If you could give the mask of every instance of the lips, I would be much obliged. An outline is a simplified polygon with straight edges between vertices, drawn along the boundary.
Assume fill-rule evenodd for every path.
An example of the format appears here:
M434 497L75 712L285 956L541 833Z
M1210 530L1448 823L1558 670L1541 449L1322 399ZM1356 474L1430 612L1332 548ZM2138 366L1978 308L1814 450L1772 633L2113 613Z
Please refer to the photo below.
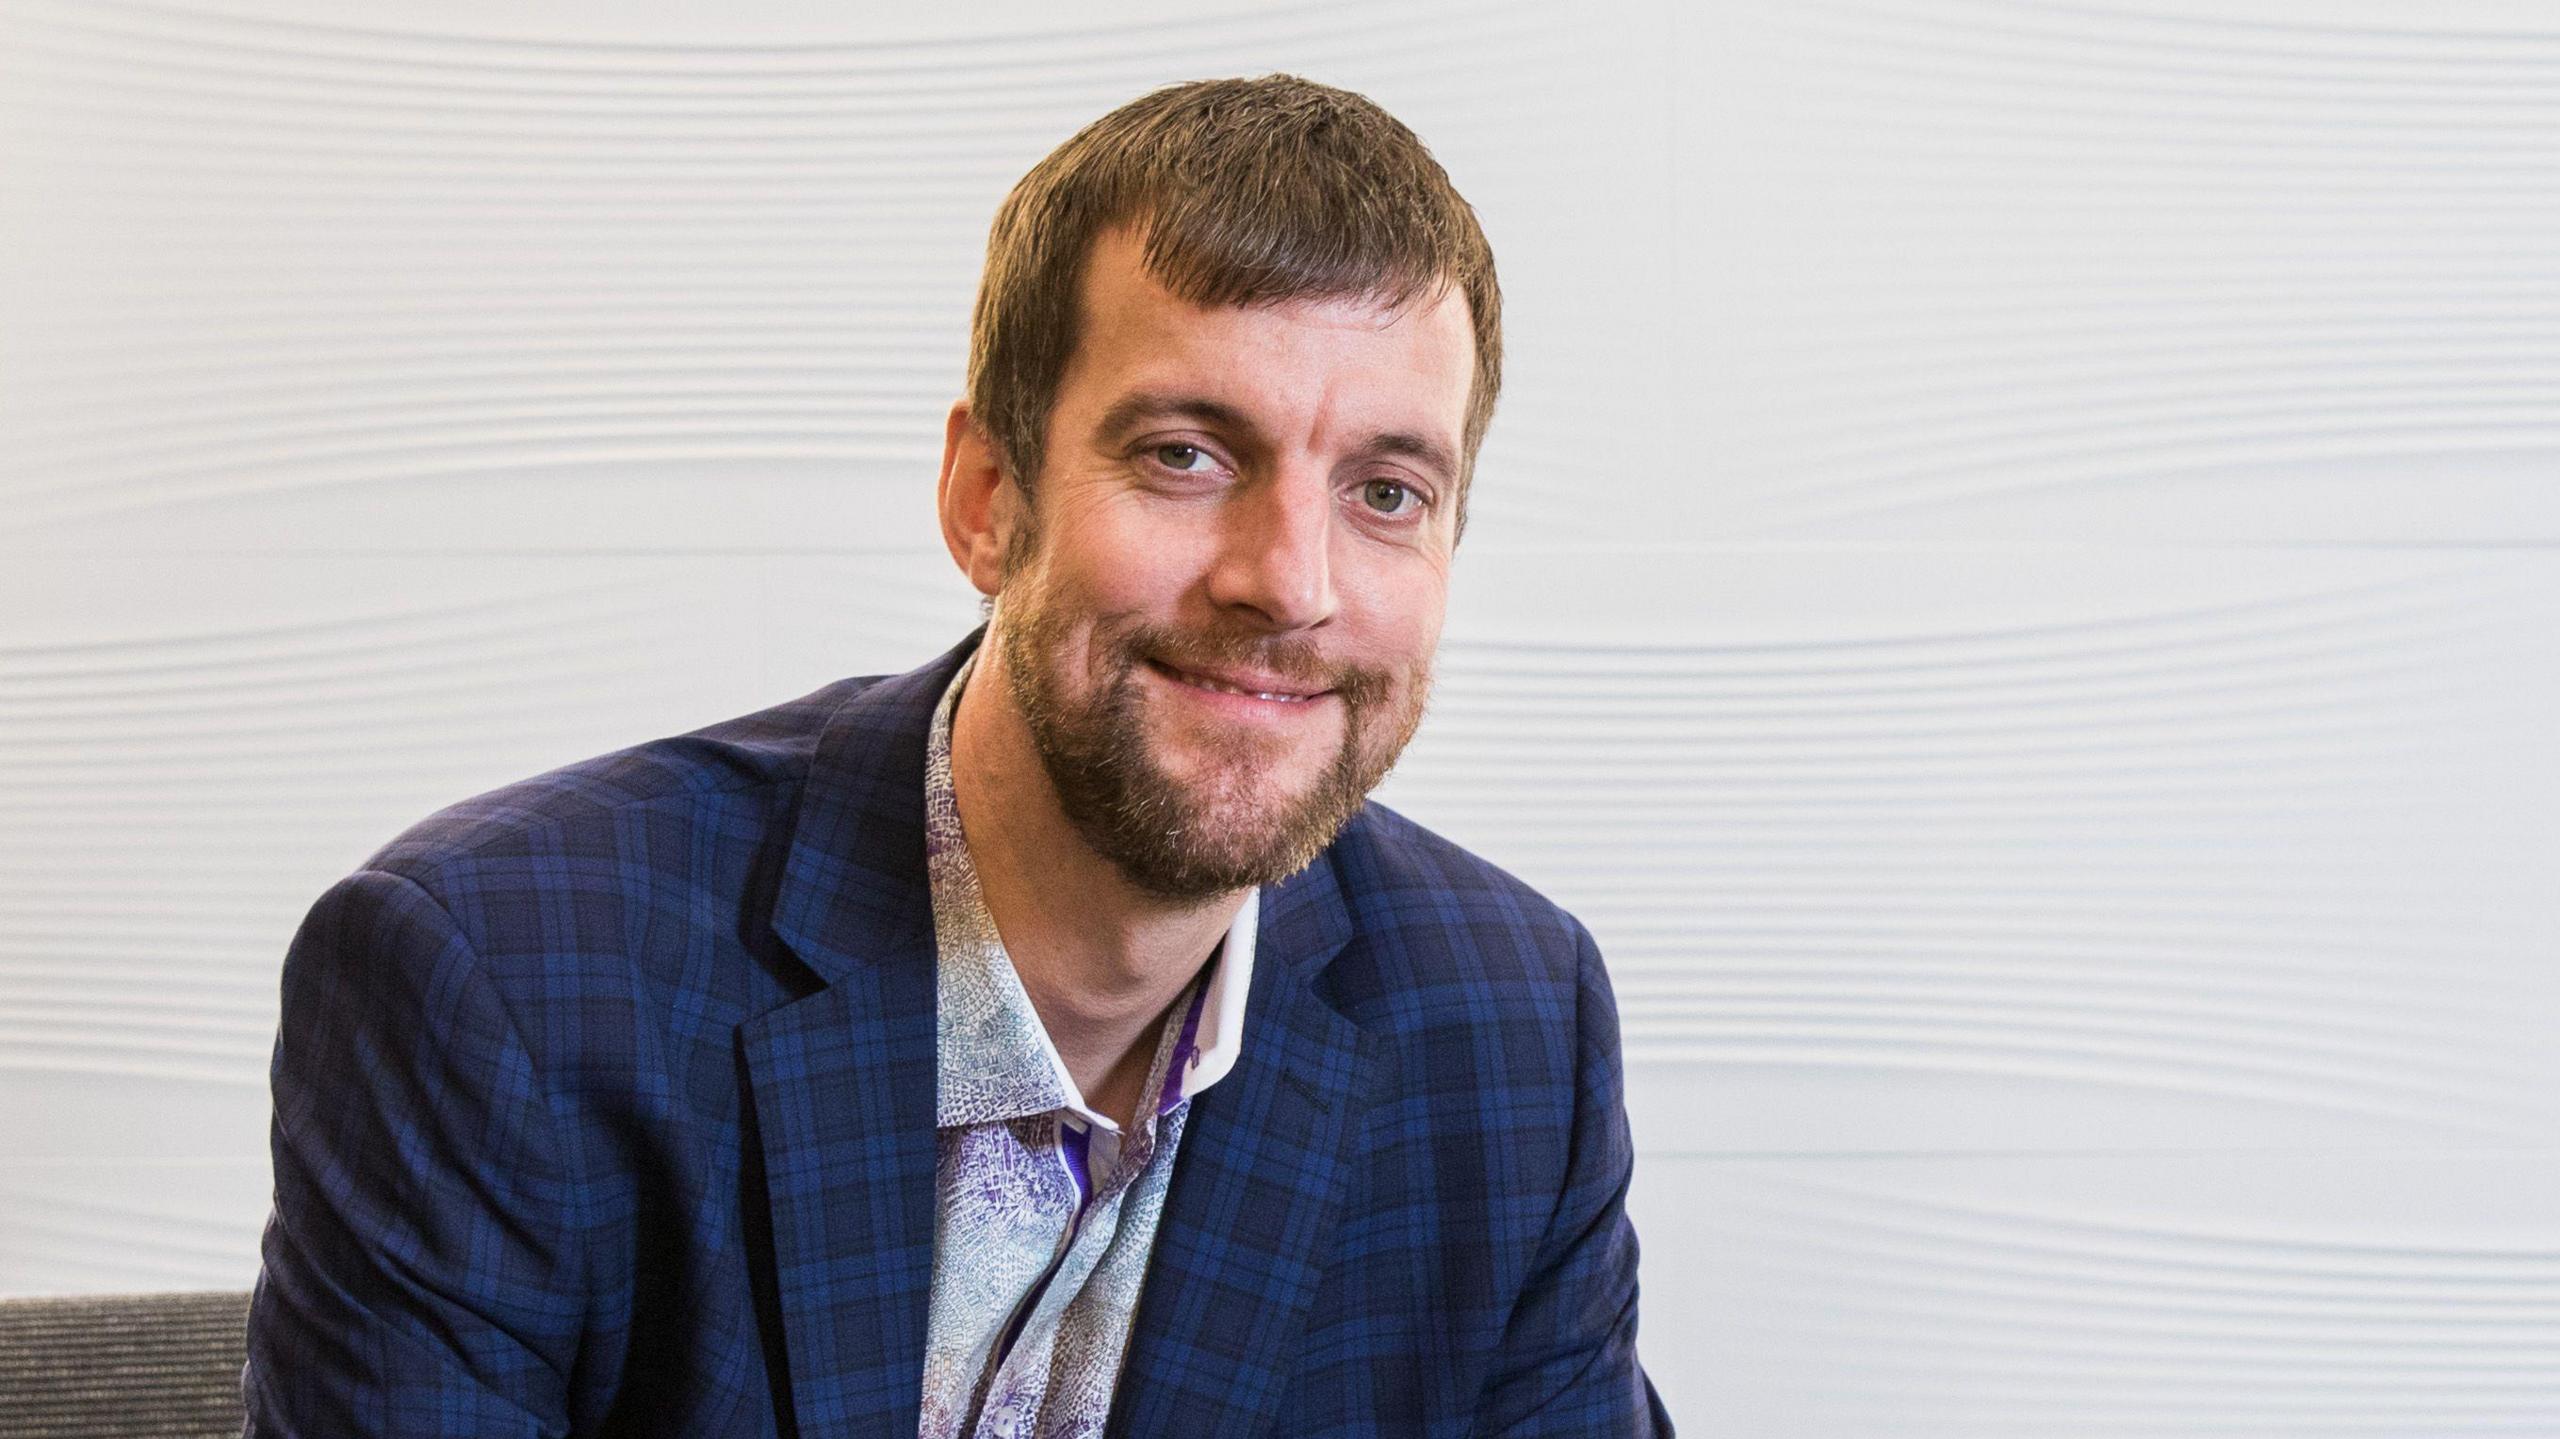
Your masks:
M1278 703L1295 704L1319 698L1332 691L1275 676L1229 671L1202 671L1178 667L1159 660L1149 659L1149 665L1170 679L1196 689Z

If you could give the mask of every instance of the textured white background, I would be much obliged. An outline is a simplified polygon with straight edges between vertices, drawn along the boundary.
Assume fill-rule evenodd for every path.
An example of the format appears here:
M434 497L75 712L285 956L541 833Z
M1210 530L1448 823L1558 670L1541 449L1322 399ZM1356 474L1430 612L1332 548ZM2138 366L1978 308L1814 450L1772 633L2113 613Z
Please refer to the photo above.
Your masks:
M1285 68L1370 92L1425 134L1478 207L1502 259L1513 362L1458 569L1439 706L1387 798L1534 880L1593 924L1618 978L1638 1146L1646 1361L1689 1432L1750 1437L2560 1433L2560 646L2560 12L2542 4L2204 0L1339 5L975 3L946 16L839 3L0 0L0 1294L247 1285L266 1197L264 1067L285 940L323 886L424 811L539 768L930 657L975 615L933 532L928 496L986 221L1009 181L1083 120L1166 80Z

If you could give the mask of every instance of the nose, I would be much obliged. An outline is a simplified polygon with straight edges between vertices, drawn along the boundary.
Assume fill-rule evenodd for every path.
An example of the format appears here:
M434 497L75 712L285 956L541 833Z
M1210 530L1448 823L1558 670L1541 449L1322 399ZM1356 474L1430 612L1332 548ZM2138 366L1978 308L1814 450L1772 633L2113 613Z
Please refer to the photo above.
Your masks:
M1329 479L1320 474L1281 472L1268 476L1264 483L1244 486L1227 505L1221 550L1210 576L1210 597L1224 610L1245 612L1270 631L1292 631L1320 625L1332 617L1337 605L1330 565L1333 518Z

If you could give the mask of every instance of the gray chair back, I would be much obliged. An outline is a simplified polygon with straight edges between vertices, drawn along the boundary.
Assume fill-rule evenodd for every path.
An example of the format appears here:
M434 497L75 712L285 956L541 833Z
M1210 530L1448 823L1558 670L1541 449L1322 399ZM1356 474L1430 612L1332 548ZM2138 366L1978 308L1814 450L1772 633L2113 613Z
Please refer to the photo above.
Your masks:
M0 1439L214 1439L237 1439L245 1424L240 1395L248 1293L185 1293L135 1296L0 1300Z

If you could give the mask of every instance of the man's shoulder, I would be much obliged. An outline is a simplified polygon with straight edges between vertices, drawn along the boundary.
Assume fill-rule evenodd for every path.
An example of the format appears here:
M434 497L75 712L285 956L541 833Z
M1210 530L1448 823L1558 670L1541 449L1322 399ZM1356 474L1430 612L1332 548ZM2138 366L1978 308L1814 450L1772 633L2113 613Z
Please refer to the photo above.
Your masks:
M777 821L791 810L809 774L822 732L841 707L885 676L843 679L790 701L677 735L655 739L591 757L461 800L415 822L368 858L362 867L400 875L429 887L458 868L479 869L557 857L608 858L646 842L651 823L688 822L712 810L750 820L760 815Z
M1471 1193L1551 1193L1565 1184L1572 1157L1572 1125L1594 1065L1613 1066L1617 1043L1615 1007L1597 948L1579 920L1521 878L1391 810L1373 804L1345 831L1332 856L1353 925L1353 944L1323 972L1326 999L1363 1030L1388 1069L1379 1082L1398 1106L1379 1132L1408 1138L1421 1133L1480 1136L1506 1154L1504 1176L1487 1175Z
M1471 972L1481 974L1486 960L1509 961L1539 975L1571 982L1589 934L1575 916L1515 874L1387 806L1372 801L1347 825L1328 854L1357 929L1375 943L1414 952L1427 961L1465 959Z

